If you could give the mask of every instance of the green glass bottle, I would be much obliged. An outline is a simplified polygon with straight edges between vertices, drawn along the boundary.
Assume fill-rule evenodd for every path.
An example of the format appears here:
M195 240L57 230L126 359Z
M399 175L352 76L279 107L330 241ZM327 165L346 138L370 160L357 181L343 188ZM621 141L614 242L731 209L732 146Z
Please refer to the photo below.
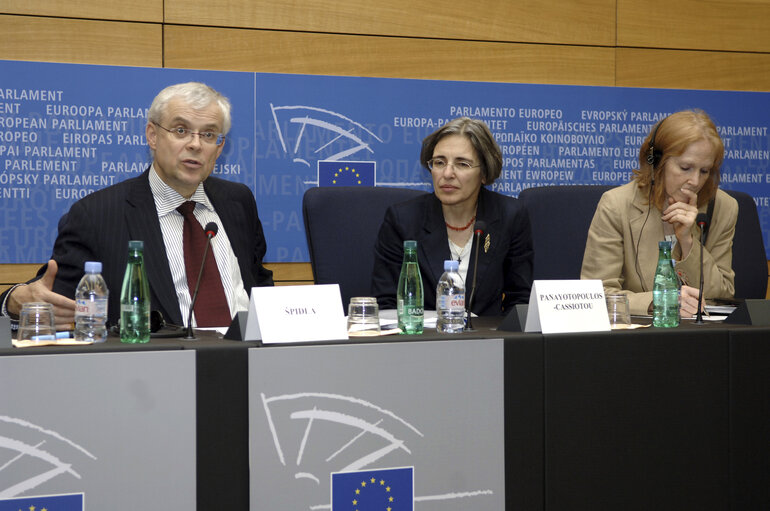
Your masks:
M417 258L417 242L413 240L404 240L404 256L397 289L397 306L398 326L404 334L422 334L424 321L424 301L422 280Z
M150 338L150 300L149 285L143 265L143 241L137 240L131 240L128 244L128 261L122 285L120 300L120 337L122 343L148 343Z
M679 285L671 256L671 243L667 241L659 241L659 257L654 281L653 294L653 326L670 328L678 326L680 321Z

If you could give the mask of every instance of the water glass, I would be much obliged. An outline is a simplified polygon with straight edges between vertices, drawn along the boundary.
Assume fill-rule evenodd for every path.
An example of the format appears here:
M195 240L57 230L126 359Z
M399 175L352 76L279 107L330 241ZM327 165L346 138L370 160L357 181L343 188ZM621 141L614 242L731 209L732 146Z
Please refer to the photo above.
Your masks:
M55 327L55 321L53 305L48 303L38 302L29 302L22 305L19 319L18 338L19 341L43 341L54 340L56 332Z
M628 296L625 294L610 294L606 296L607 307L610 326L613 328L620 326L630 325L631 321L630 316L630 310Z
M348 311L348 334L351 336L372 336L380 334L379 311L377 300L373 297L353 297L350 301Z

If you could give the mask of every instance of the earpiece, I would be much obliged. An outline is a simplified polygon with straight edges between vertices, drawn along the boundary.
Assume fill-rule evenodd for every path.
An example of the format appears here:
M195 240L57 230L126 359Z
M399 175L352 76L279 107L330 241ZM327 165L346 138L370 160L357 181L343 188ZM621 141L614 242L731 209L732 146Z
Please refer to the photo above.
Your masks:
M653 132L648 149L647 162L652 168L654 170L660 162L662 155L662 151L656 149L655 144L656 135L658 130L660 126L666 119L662 119L656 126Z
M651 186L654 186L654 173L662 158L663 152L659 150L655 147L655 143L657 132L660 127L666 119L667 117L657 123L651 137L646 161L651 168Z

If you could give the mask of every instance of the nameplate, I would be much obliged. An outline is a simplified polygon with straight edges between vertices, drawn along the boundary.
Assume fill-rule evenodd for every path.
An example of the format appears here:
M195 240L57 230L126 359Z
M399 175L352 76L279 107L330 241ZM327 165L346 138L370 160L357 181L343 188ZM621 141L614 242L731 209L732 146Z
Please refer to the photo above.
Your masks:
M559 333L597 331L609 331L610 327L602 282L598 280L535 280L532 287L525 328L525 332Z
M343 311L338 283L326 285L258 287L252 288L244 340L261 340L263 344L272 344L327 340L348 339L346 321Z

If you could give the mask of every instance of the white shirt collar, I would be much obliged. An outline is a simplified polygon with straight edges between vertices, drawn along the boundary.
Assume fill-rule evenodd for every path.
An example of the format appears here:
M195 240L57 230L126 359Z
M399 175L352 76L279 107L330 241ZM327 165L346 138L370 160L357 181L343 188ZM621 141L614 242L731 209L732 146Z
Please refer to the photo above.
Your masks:
M150 169L149 178L149 182L159 217L161 217L173 211L182 204L189 200L201 204L211 211L215 211L206 194L202 183L200 183L191 197L187 199L182 196L162 180L152 164Z

